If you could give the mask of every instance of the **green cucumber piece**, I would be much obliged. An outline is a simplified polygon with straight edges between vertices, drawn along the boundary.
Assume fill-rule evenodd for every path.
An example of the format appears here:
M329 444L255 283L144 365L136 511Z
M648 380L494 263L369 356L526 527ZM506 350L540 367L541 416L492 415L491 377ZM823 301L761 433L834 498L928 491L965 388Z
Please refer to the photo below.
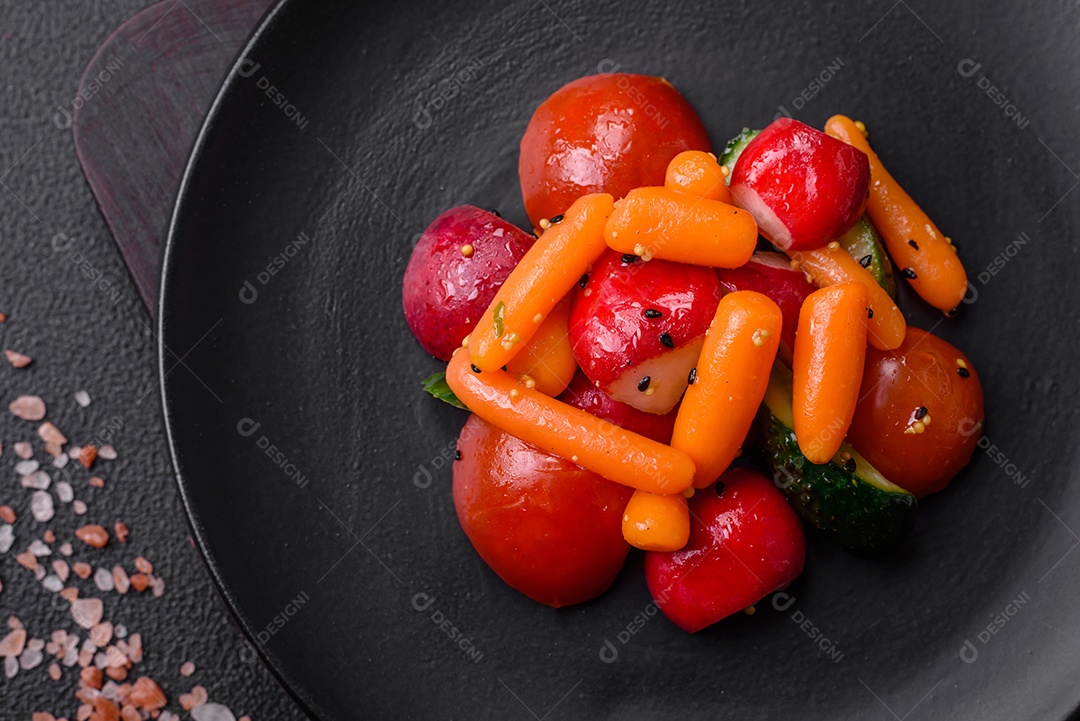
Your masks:
M880 236L868 217L864 215L853 227L837 239L842 248L868 270L878 283L891 297L896 298L897 288L891 263L881 241Z
M728 169L728 173L725 177L726 184L730 185L732 171L737 160L749 142L755 138L761 131L743 127L742 131L728 142L723 151L720 158L720 164Z
M789 501L806 520L847 550L860 555L873 555L894 549L906 538L915 525L917 504L915 496L890 482L846 442L831 462L819 465L811 463L800 451L793 428L791 371L776 362L759 416L765 455L774 472L774 480L784 491ZM853 462L854 473L845 469Z

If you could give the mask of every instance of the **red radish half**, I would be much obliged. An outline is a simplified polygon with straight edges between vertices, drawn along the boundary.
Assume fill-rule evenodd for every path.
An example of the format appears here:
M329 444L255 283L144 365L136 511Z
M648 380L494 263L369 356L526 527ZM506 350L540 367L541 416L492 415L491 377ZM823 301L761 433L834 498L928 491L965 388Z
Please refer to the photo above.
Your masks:
M734 166L730 189L736 202L753 215L763 235L784 251L809 250L823 246L851 228L863 213L868 196L870 175L868 158L863 152L805 124L790 118L780 118L767 127L747 145Z

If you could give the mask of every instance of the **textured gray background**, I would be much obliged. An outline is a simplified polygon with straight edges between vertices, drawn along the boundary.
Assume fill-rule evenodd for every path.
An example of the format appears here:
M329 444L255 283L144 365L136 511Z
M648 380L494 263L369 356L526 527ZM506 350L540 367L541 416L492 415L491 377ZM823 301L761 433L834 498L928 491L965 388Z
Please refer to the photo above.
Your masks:
M91 435L117 415L124 424L113 440L121 459L101 468L109 483L92 498L86 519L77 523L69 510L60 508L50 526L62 541L80 523L126 521L132 532L127 548L113 543L92 557L102 565L127 562L142 552L166 581L166 596L104 594L108 618L142 634L147 653L132 675L147 674L160 683L170 699L170 709L180 711L176 698L197 682L210 690L210 698L258 721L304 718L251 653L218 597L189 537L189 530L176 493L161 425L153 341L147 318L79 168L70 129L57 127L52 118L58 107L70 107L78 79L95 51L113 29L144 6L143 0L61 0L44 4L1 0L0 9L0 180L9 190L0 187L0 310L10 317L0 328L0 347L20 349L35 358L32 366L19 372L0 364L0 398L4 406L19 393L38 393L50 406L49 417L71 436L81 433ZM51 597L9 554L0 559L0 620L17 614L33 637L46 638L55 628L73 628L66 608L52 608ZM10 680L0 678L0 719L29 719L32 711L45 710L74 719L76 675L69 669L61 682L51 682L46 673L47 662ZM32 427L0 412L0 437L5 447L0 466L0 504L19 498L22 513L29 498L10 476L11 441L32 435ZM54 252L51 239L64 232L103 280L92 281L67 253ZM83 411L70 400L72 392L85 387L95 402ZM177 668L188 659L199 669L191 679L182 679ZM14 551L22 550L31 536L20 526Z

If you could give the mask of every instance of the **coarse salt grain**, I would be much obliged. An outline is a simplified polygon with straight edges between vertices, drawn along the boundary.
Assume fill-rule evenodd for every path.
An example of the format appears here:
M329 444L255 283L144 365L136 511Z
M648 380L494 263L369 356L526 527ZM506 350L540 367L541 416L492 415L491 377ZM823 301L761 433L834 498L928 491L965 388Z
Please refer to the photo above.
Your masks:
M0 656L19 656L23 651L27 636L25 629L19 628L11 630L3 639L0 639Z
M84 408L89 406L92 401L88 392L84 390L79 390L74 395L74 400L80 407Z
M102 445L97 451L97 456L102 459L107 460L115 460L118 456L118 455L115 449L112 445Z
M9 404L9 411L18 418L30 421L40 421L45 417L46 411L46 407L44 402L39 396L24 395L17 398Z
M62 468L66 467L69 461L69 456L65 453L60 453L53 458L52 465L57 468Z
M153 565L146 559L142 556L139 556L134 559L134 564L137 570L143 573L147 573L148 574L153 572Z
M195 721L236 721L236 718L230 709L220 704L214 703L204 703L193 708L190 714Z
M120 566L114 566L112 570L112 574L115 590L121 594L126 594L130 587L130 580L125 570Z
M40 650L27 649L20 657L20 664L21 668L27 670L35 668L42 663L44 656Z
M13 526L5 524L0 526L0 553L8 553L14 542L14 531Z
M14 470L16 474L22 476L27 475L36 471L41 467L38 461L28 459L26 460L22 460L14 465Z
M189 661L182 664L179 670L180 675L184 677L189 677L193 675L195 671L195 664Z
M52 554L52 552L48 545L39 540L35 539L31 543L29 547L30 552L34 554L37 557L47 556Z
M4 352L6 358L12 367L18 369L26 367L32 362L32 358L25 354L6 349Z
M115 586L112 573L107 568L98 568L94 574L94 582L98 589L104 592L113 591Z
M95 548L103 548L108 542L109 537L107 531L103 526L95 524L79 527L75 532L75 536L86 544Z
M55 490L58 500L64 503L71 503L74 499L74 494L71 485L66 481L58 481L55 486Z
M13 447L16 455L23 460L32 458L33 452L31 444L25 441L15 442Z
M54 515L54 509L52 497L45 491L39 490L34 492L31 499L31 512L34 519L39 522L46 522L52 519Z
M51 477L43 471L38 470L23 476L20 481L21 485L25 488L44 490L48 489L51 484Z
M63 582L60 577L54 574L49 574L42 579L42 586L48 591L56 593L63 589Z
M92 598L86 599L78 599L72 602L70 611L72 617L79 626L88 630L99 623L103 615L103 604L100 599Z
M46 421L41 424L38 428L38 435L45 443L56 443L62 445L66 444L68 439L64 435L53 423Z
M87 508L86 504L81 500L77 499L72 502L72 509L76 515L83 515L87 512Z

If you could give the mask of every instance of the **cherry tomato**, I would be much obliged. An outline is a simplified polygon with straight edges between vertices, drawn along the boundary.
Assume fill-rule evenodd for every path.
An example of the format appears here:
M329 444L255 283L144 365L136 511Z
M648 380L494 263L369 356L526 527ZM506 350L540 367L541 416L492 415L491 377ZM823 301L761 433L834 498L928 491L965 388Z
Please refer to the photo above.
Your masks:
M545 100L534 113L521 142L519 172L526 210L533 225L562 213L579 197L588 193L607 192L619 199L636 186L663 186L668 163L682 150L712 150L706 130L696 112L670 83L662 78L620 73L589 76L568 83Z
M633 491L540 450L473 415L465 424L457 445L462 457L453 464L453 497L460 524L482 559L509 585L537 602L556 607L580 603L602 594L612 583L622 566L629 549L621 530L623 511Z
M868 346L859 402L848 435L848 441L889 480L919 497L942 490L969 461L979 440L984 419L984 404L981 384L970 360L951 344L923 330L909 327L903 345L892 351L880 351Z

